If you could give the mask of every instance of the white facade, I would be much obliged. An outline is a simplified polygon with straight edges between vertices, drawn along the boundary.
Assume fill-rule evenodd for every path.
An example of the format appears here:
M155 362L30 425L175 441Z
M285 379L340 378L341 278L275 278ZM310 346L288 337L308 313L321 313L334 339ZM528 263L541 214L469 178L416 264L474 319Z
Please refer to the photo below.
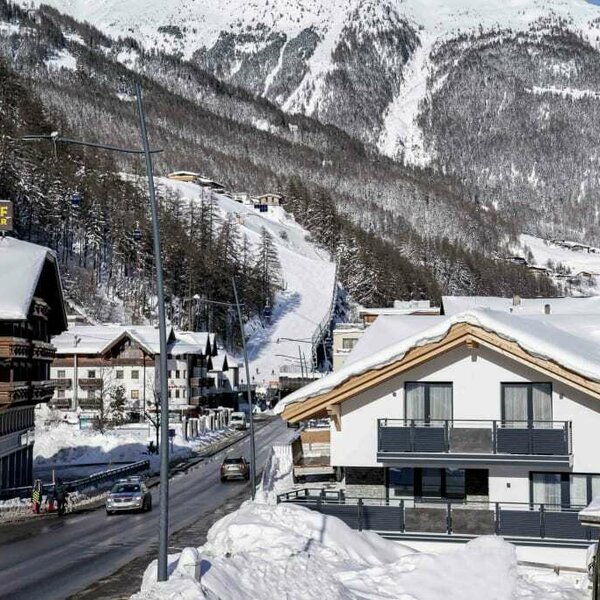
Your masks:
M341 369L358 341L365 332L365 327L360 323L343 323L337 324L333 331L333 372Z
M341 403L341 429L331 426L331 466L383 468L395 466L392 462L378 462L378 419L405 419L405 383L410 382L452 383L453 408L452 417L454 421L467 420L501 421L501 384L506 383L552 383L552 421L572 421L572 464L559 468L541 463L534 466L503 464L483 461L478 467L489 470L489 502L530 502L530 472L552 472L600 474L600 453L595 451L600 425L600 401L529 368L492 350L481 347L472 350L464 346L438 357L379 386ZM448 461L450 457L440 454L438 463L427 462L426 467L461 467ZM417 458L413 466L420 466Z

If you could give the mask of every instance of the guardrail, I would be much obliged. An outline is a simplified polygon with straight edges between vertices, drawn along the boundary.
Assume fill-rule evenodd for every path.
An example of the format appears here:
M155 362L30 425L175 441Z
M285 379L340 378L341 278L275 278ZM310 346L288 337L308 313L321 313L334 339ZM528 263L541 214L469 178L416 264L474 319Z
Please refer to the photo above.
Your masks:
M315 371L318 367L318 348L324 337L329 330L329 326L332 319L337 295L337 277L338 267L336 262L334 277L334 287L330 304L328 311L315 330L311 338L311 347L312 365Z
M116 468L100 472L87 477L63 483L72 491L84 489L92 485L121 477L127 475L147 470L150 468L150 461L147 459ZM31 485L26 487L10 488L0 490L0 500L15 498L25 498L29 496L31 492ZM52 491L54 488L54 484L44 484L44 491Z
M549 504L470 502L455 500L419 498L391 500L384 498L352 497L346 496L343 490L329 491L307 488L278 495L277 502L290 502L339 518L352 528L360 530L372 530L384 534L430 534L445 536L464 536L501 535L510 539L554 540L557 544L565 542L578 542L583 545L598 537L599 531L579 524L578 513L583 507L567 507Z

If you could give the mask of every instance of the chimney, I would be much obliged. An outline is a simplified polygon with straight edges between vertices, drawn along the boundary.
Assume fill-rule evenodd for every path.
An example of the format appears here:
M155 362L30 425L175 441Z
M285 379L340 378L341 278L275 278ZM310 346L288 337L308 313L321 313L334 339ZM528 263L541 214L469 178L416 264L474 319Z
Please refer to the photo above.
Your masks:
M544 307L544 313L547 315L551 314L551 305L549 304L545 304Z
M513 306L519 306L521 302L521 299L519 295L513 295Z

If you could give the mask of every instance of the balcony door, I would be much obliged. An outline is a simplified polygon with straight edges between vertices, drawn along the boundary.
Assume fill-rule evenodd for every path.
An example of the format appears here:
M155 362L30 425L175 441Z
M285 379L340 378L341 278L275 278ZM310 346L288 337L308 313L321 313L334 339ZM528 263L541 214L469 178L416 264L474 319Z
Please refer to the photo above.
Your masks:
M405 387L405 415L406 419L409 423L414 421L415 425L432 425L442 426L446 420L452 420L453 407L452 388L452 383L442 383L408 382Z
M552 427L552 385L548 383L503 383L502 388L502 421L504 426L517 428L531 426L538 428Z

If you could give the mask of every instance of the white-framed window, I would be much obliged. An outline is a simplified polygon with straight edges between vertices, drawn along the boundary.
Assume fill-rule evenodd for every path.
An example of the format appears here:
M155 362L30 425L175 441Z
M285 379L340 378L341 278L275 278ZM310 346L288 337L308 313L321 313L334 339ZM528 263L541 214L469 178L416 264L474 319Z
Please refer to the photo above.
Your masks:
M131 390L131 399L137 400L140 397L139 390Z
M139 370L132 370L131 373L131 379L139 379Z
M116 371L116 379L124 379L124 371L121 369L117 370Z
M355 338L342 338L342 349L347 350L352 350L358 340Z
M57 373L57 378L61 379L66 377L66 371L64 370L58 370Z

